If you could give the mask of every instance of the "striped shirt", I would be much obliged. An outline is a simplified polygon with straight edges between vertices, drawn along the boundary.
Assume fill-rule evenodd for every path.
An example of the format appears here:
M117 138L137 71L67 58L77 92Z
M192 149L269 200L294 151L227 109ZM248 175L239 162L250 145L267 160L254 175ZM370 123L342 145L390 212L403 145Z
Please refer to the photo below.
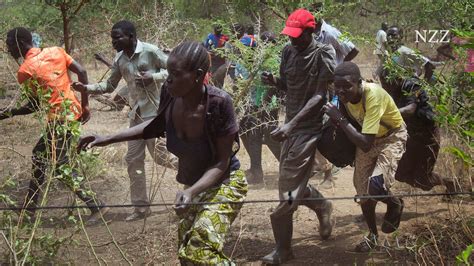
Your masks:
M335 51L331 46L322 44L314 40L302 53L298 51L290 45L285 46L282 55L282 61L280 67L280 85L283 90L286 90L286 122L292 120L303 108L312 97L318 92L323 98L323 103L320 103L318 108L312 111L305 120L300 122L295 128L293 132L298 133L314 133L320 130L322 126L322 120L323 114L320 110L322 106L326 101L327 83L333 79L335 64Z

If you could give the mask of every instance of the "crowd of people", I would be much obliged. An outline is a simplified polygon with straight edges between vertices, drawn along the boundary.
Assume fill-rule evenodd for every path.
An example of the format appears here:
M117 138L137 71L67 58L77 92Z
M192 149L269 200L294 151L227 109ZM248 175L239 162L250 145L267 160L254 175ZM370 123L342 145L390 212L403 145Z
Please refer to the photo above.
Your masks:
M376 37L376 53L380 62L375 74L381 83L364 81L358 65L350 61L360 52L339 30L322 19L317 20L306 9L298 9L289 16L281 33L289 39L281 53L279 73L272 73L264 69L260 72L261 84L251 87L250 103L239 120L230 94L221 89L226 75L233 79L248 79L245 67L223 56L217 49L226 49L235 53L231 40L237 40L250 50L264 43L275 43L276 35L270 32L263 32L260 37L255 37L253 28L233 24L231 36L224 35L222 25L216 25L204 42L190 41L181 43L168 54L152 44L140 41L133 23L125 20L115 23L111 30L112 45L117 52L112 64L108 62L111 72L107 80L99 83L90 83L85 69L60 47L36 48L31 32L21 26L8 31L6 42L10 54L16 59L24 59L18 71L18 82L31 89L31 97L25 106L0 111L0 120L37 111L36 96L39 90L51 89L46 124L53 129L74 120L85 123L90 119L88 95L108 93L116 90L120 80L125 80L127 86L119 90L129 106L129 128L108 136L83 135L77 144L80 150L127 141L128 148L125 159L130 180L131 202L135 207L125 221L141 220L151 214L144 162L147 148L157 164L175 169L177 182L184 186L176 194L174 209L179 218L178 233L178 256L182 264L232 264L231 259L222 252L226 235L240 210L249 189L248 184L263 183L262 145L266 144L279 162L278 195L281 202L270 215L275 243L275 250L261 259L266 263L277 264L292 260L293 214L301 204L314 211L319 221L319 233L322 239L330 238L334 226L332 202L324 198L320 191L308 183L315 168L323 172L326 180L331 180L334 166L318 150L319 143L329 123L348 139L355 150L353 182L357 196L366 196L358 202L369 231L354 248L359 252L369 252L377 246L378 233L375 212L378 200L388 206L380 229L386 234L398 230L404 206L403 199L391 196L391 188L396 180L428 191L436 185L445 185L449 192L455 190L454 181L433 172L439 149L440 136L422 79L431 82L436 63L403 45L399 28L383 23ZM67 164L72 138L68 132L57 139L52 133L40 139L33 150L33 176L23 204L25 216L34 217L46 171L53 157L59 165ZM87 223L96 224L110 210L106 204L80 187L72 190L89 206L91 214ZM389 59L413 74L411 78L396 77L382 65ZM250 157L250 169L242 172L237 155L241 139ZM270 104L275 95L284 97L284 123L278 124L279 106ZM77 75L78 81L72 82L68 70ZM80 92L80 101L73 91ZM206 201L211 204L192 204ZM102 61L107 62L102 56L96 56Z

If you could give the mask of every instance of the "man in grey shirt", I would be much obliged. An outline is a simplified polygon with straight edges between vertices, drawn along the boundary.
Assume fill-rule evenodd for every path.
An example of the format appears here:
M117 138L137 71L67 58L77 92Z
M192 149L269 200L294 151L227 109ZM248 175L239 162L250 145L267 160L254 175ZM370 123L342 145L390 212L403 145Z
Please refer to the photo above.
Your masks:
M423 78L428 82L433 82L432 78L434 73L434 69L442 63L432 61L428 58L424 56L420 53L413 50L407 47L402 44L402 38L400 29L396 26L391 26L387 31L387 44L390 55L391 60L404 69L410 75L419 78L423 75Z
M353 43L349 39L342 37L342 33L336 28L327 23L321 18L317 23L315 29L315 38L318 42L329 45L333 46L336 54L336 65L338 65L345 61L350 61L356 57L359 51Z
M90 94L99 94L112 92L122 78L126 81L129 94L129 104L132 110L129 112L130 128L143 122L154 118L157 114L160 96L160 89L168 74L166 68L167 55L154 45L139 41L136 36L136 31L132 22L122 20L114 24L111 33L113 48L118 51L114 60L110 77L105 81L100 83L87 85L77 82L73 84L74 89L81 91L86 91ZM150 204L147 195L145 169L144 164L146 146L157 164L176 167L176 158L169 157L164 145L155 145L155 139L129 141L127 153L125 158L130 179L131 204L144 205ZM151 212L148 206L137 206L131 215L127 216L126 221L130 221L147 217Z
M289 16L282 34L289 36L291 43L284 48L280 68L280 78L275 77L271 74L262 75L262 81L279 89L286 91L286 116L285 123L270 134L274 139L282 142L279 177L279 196L282 201L270 216L276 244L276 248L269 254L263 258L264 262L271 264L280 264L293 258L291 243L293 227L293 214L300 204L304 205L316 212L320 224L319 231L321 238L326 239L331 235L333 224L331 217L332 211L332 203L324 198L320 192L308 184L314 162L314 157L321 134L323 121L323 114L320 109L326 101L326 97L328 82L332 80L335 66L335 52L331 46L322 44L313 39L312 33L315 27L315 20L311 13L303 9L298 9ZM318 198L321 200L304 200L309 198Z

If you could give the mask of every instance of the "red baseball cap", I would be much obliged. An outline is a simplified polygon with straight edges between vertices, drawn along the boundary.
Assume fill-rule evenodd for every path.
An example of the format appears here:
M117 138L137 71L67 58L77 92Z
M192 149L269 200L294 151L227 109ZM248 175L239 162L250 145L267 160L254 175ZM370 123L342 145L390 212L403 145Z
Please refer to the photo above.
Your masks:
M314 29L316 24L314 16L308 11L304 9L299 9L290 14L286 22L286 25L281 34L287 35L294 38L298 38L306 28L310 28Z

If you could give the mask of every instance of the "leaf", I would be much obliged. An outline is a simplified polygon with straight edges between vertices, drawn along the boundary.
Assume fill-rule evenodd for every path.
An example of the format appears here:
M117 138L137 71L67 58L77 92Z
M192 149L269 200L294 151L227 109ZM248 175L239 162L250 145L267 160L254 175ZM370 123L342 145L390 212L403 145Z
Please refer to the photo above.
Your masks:
M463 151L457 147L451 146L447 146L449 147L445 147L443 150L448 152L461 159L467 164L471 166L473 165L473 162L471 156Z
M469 137L474 137L474 131L466 130L461 131L463 132L463 134Z
M461 263L467 265L471 265L469 261L469 259L471 255L474 248L474 244L470 244L472 245L468 245L465 250L461 251L462 252L458 255L456 257L457 262L456 265L461 265Z

